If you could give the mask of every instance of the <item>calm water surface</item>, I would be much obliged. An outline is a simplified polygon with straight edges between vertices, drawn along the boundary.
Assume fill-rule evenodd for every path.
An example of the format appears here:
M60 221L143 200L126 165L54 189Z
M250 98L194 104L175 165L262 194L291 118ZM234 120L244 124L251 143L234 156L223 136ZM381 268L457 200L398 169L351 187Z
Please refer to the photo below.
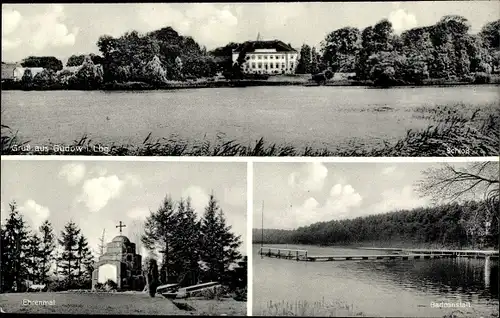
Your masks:
M333 300L352 305L355 312L361 312L368 316L431 317L442 317L455 309L431 308L431 302L446 302L450 303L469 302L472 307L460 309L470 317L490 316L493 312L498 315L499 298L498 289L498 261L491 261L485 268L485 260L463 259L410 260L344 261L311 263L263 257L258 256L259 246L254 245L253 264L253 315L265 314L268 302L284 302ZM326 248L307 246L283 246L282 247L306 249L312 255L385 254L378 251L337 248Z
M224 134L227 139L234 139L243 144L250 143L263 136L268 142L286 143L301 147L308 145L318 147L346 147L353 141L362 146L366 144L374 146L385 140L398 139L406 134L407 129L417 129L429 126L429 120L421 118L415 109L422 106L451 105L459 103L470 105L480 105L499 102L498 86L477 86L380 89L371 89L359 87L309 87L285 86L277 87L221 88L134 92L68 91L44 91L40 92L6 91L1 92L2 112L2 123L19 131L19 135L34 144L45 144L49 141L56 143L68 143L87 134L95 141L125 144L142 142L150 131L157 137L170 137L174 135L184 140L197 141L204 139L215 140L216 134Z

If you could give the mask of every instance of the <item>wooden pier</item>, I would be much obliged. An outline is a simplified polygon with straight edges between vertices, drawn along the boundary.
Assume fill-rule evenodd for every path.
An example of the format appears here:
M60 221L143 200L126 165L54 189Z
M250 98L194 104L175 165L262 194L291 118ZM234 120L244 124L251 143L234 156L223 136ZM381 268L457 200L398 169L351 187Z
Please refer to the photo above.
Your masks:
M367 254L347 255L308 255L308 250L274 248L272 247L261 247L258 253L262 256L287 259L291 260L312 262L321 261L338 261L361 260L403 260L426 259L454 258L463 257L467 258L498 259L498 252L494 251L476 251L454 250L445 250L399 249L389 249L363 248L361 249L378 250L384 250L392 252L393 254L387 254L371 255ZM398 252L398 254L393 253Z
M307 250L291 249L276 248L270 247L260 247L259 255L263 256L272 257L298 260L296 261L303 260L307 257Z
M394 252L398 252L411 254L444 255L450 255L454 257L477 258L482 258L499 259L499 251L492 251L470 250L448 250L426 249L414 249L392 248L380 248L362 247L357 249L372 250L389 251Z

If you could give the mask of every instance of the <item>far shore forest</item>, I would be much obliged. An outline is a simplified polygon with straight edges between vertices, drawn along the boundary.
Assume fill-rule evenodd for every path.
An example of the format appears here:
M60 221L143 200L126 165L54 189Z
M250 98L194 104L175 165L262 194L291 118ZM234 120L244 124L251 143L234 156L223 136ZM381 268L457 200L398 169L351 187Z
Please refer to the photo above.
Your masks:
M287 244L350 247L373 247L410 248L423 248L494 249L498 250L499 244L498 220L494 219L490 232L486 232L484 225L485 217L485 202L470 201L462 204L456 203L443 205L436 207L394 211L390 213L360 217L353 219L322 222L300 227L294 230L272 229L264 228L263 235L261 229L253 228L253 244Z
M319 222L289 230L265 228L253 229L253 244L292 244L349 247L361 247L366 246L400 248L423 248L492 249L499 250L499 222L500 218L498 162L476 162L459 169L447 164L424 171L424 176L417 182L416 187L421 195L433 197L436 203L443 199L449 202L429 207L393 210L383 214L376 214L350 219ZM464 199L473 192L484 198L477 200ZM260 224L260 219L256 218L253 224Z
M153 278L148 280L148 292L153 293L157 286L175 282L182 286L190 286L201 282L216 281L222 285L222 290L216 296L228 296L238 301L246 301L247 280L246 257L242 256L238 250L241 244L240 236L234 234L226 222L225 216L213 194L199 218L189 199L175 201L167 195L157 210L150 213L144 224L143 232L131 233L141 241L134 243L145 248L150 255L143 255L143 278L150 274L151 264L155 266ZM48 292L69 291L77 289L103 291L117 288L116 282L111 280L92 286L92 273L95 268L96 256L104 255L108 239L99 238L99 246L95 249L88 244L88 238L74 221L69 221L59 235L55 234L53 226L49 220L45 220L39 228L31 228L13 200L0 230L2 263L0 279L0 293L17 291L21 292L26 291L28 281L34 284L46 284ZM134 290L141 291L137 276L131 284ZM161 267L157 268L156 259Z
M322 84L333 81L333 73L346 73L353 74L344 80L345 85L371 85L385 87L400 85L424 85L472 83L479 84L498 82L500 66L500 20L487 23L478 34L471 34L469 22L464 17L452 15L444 17L434 25L410 29L398 35L393 31L392 24L385 19L362 30L352 27L345 27L328 33L318 49L305 44L300 49L300 58L295 75L310 74L308 82ZM196 87L195 82L210 86L212 82L256 81L266 86L268 76L261 74L250 75L242 73L242 65L246 60L246 52L252 49L253 42L233 43L209 51L191 37L181 35L169 26L146 34L140 34L136 31L128 32L117 38L107 35L102 36L96 41L101 55L72 55L65 66L81 66L78 71L63 70L63 63L55 57L46 56L42 57L30 56L21 62L22 67L41 67L46 69L34 76L28 69L20 82L2 82L2 89L72 89L83 90L106 89L151 89L175 87ZM231 54L241 43L243 48L238 57L237 62L233 64ZM292 83L291 76L280 76L284 85Z

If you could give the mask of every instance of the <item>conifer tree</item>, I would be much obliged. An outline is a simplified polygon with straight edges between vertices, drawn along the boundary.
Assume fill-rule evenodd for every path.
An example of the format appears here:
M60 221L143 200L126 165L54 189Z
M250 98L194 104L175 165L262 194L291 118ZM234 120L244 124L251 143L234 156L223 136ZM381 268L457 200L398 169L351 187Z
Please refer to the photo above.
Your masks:
M171 261L170 254L172 250L172 242L176 225L174 203L170 196L167 195L159 209L155 212L153 212L146 218L144 235L142 236L141 240L145 247L147 249L151 251L161 251L162 255L162 264L160 276L161 276L161 283L166 283L166 279L167 275L170 275L169 268Z
M10 209L9 215L2 229L2 261L2 266L0 266L2 279L2 291L10 290L15 286L18 291L22 289L21 285L28 276L28 265L26 259L27 249L29 237L29 233L23 217L18 211L16 202L14 201L8 205Z
M39 280L41 269L39 265L41 258L41 249L40 251L41 240L38 234L36 233L29 235L27 243L26 259L28 274L28 279L35 283L35 284L39 283Z
M54 259L55 241L55 237L53 233L53 229L51 223L47 220L40 226L39 230L41 234L40 257L39 268L40 266L40 275L39 279L42 284L46 282L52 263Z
M92 254L88 245L87 239L81 234L78 239L76 250L77 262L77 277L80 282L85 285L91 284L92 275L94 259Z
M230 265L241 257L237 249L241 243L239 237L234 235L231 231L231 227L226 225L226 223L223 212L220 208L213 194L210 197L201 222L201 231L202 239L201 258L207 269L207 275L209 279L213 281L225 279L225 276Z
M175 229L175 234L173 238L172 247L173 270L178 276L179 274L178 281L181 285L188 285L195 284L198 279L199 265L200 229L200 225L195 212L191 205L190 197L185 202L182 198L178 204L175 216L178 224Z
M66 224L65 229L61 232L61 236L58 241L62 249L62 251L58 258L58 267L59 273L64 279L69 288L74 282L75 276L77 275L79 268L77 250L80 231L77 226L72 220Z

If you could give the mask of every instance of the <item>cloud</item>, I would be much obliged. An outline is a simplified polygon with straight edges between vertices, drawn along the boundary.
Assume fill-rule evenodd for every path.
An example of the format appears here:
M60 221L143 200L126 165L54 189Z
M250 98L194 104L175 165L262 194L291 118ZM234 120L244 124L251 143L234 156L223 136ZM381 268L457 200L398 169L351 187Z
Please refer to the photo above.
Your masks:
M132 209L127 212L127 216L132 219L144 219L148 216L150 215L150 210L147 208L136 208Z
M18 38L12 38L10 39L6 37L16 31L22 20L22 16L18 11L14 10L6 9L2 8L2 50L10 50L15 48L21 45L22 41Z
M381 173L384 175L390 175L396 171L397 167L395 166L391 166L384 168Z
M328 170L323 164L318 162L305 164L300 171L294 172L289 175L288 184L293 187L299 188L305 191L317 191L322 189L326 178L328 174Z
M82 189L82 194L77 199L78 202L83 202L91 212L96 212L105 207L110 200L118 197L122 190L126 182L115 175L110 176L103 176L86 180L83 184Z
M337 184L333 186L330 192L330 195L327 200L325 205L325 209L332 211L339 217L346 217L346 215L352 207L356 207L360 205L362 201L362 196L354 190L354 188L350 184L345 185Z
M10 34L15 31L20 24L22 20L22 16L19 12L15 10L5 9L2 8L2 38Z
M48 12L35 16L33 20L33 24L37 29L29 40L29 42L36 50L41 50L48 46L71 46L75 44L77 34L79 30L75 28L70 32L65 24L59 22L65 17L63 5L56 4L50 6Z
M276 221L280 223L273 226L292 228L309 225L318 222L330 221L334 219L343 219L351 216L350 213L352 209L361 205L362 201L362 196L349 184L344 185L340 184L337 184L331 188L328 196L322 204L313 197L308 198L298 207L292 208L289 215L281 217Z
M46 207L40 205L33 200L29 198L23 205L19 207L19 211L21 212L31 220L34 229L38 229L41 224L46 220L47 220L50 215L50 210Z
M190 186L182 192L182 197L186 199L189 197L191 200L191 204L194 209L199 215L203 214L209 200L209 194L202 188L198 186Z
M238 19L227 6L220 8L213 4L197 3L199 4L189 4L185 10L178 9L178 6L170 4L142 4L139 10L139 16L141 20L147 27L148 31L165 27L170 26L183 35L190 35L199 43L212 47L224 45L234 37L234 30L238 23Z
M429 203L428 199L419 197L416 193L412 185L408 185L398 189L390 189L383 191L381 195L382 199L371 207L370 210L373 213L384 213L404 209L410 209L418 207L424 206Z
M148 30L152 30L170 26L182 33L186 32L190 29L191 23L185 15L180 11L176 9L170 4L143 4L140 8L138 13L141 20L148 26Z
M417 20L415 15L407 12L405 10L401 9L397 9L392 11L389 15L389 19L388 19L392 24L394 31L399 34L403 31L413 28L417 26Z
M63 5L55 4L53 5L42 5L39 7L47 7L46 11L36 15L24 17L17 11L8 9L2 9L2 50L9 50L24 45L26 51L32 51L39 52L49 47L55 47L74 46L79 30L78 28L68 29L67 25L62 22L66 17Z
M89 174L101 176L105 176L107 173L107 169L104 168L99 166L95 166L97 167L93 167L89 172Z
M71 186L75 186L76 185L84 178L86 171L85 165L82 163L69 163L71 164L67 164L62 167L59 173L59 177L66 178L68 182Z

